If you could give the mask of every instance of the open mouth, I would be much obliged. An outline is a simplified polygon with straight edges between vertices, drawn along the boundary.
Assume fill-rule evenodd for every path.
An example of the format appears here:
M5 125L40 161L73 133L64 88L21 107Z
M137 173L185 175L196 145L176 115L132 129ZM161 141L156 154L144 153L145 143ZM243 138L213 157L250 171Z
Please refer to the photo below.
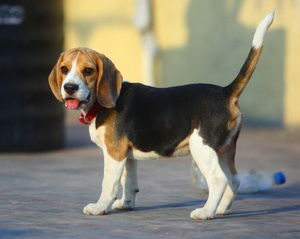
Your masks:
M89 94L86 100L82 101L78 99L74 98L69 98L65 99L65 106L70 109L72 110L76 110L77 109L84 104L86 104L90 102L90 94Z

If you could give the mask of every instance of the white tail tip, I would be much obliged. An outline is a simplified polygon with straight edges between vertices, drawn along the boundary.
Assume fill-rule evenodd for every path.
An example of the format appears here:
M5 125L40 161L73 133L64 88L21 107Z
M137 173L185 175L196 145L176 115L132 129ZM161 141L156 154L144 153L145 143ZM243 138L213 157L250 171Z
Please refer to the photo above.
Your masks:
M268 30L272 23L274 18L275 12L271 12L273 13L268 14L259 24L255 32L252 44L252 48L253 47L256 49L260 48L263 44L265 36Z

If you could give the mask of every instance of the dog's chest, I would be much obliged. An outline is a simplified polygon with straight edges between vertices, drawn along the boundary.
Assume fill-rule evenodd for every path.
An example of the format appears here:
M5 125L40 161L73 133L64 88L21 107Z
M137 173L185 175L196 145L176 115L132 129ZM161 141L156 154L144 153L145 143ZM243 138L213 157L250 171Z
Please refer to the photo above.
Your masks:
M104 138L105 126L102 126L97 129L96 128L95 120L94 120L89 127L89 133L92 141L102 149L103 149L104 145Z

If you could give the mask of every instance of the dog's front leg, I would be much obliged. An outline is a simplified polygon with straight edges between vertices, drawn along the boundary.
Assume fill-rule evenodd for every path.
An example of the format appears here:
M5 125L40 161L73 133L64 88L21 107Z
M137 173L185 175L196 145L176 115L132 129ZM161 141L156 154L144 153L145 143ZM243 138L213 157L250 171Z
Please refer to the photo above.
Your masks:
M121 184L123 188L123 194L121 199L115 201L112 206L112 209L117 210L130 210L134 209L135 205L135 201L136 193L139 192L138 184L137 179L137 160L129 158L127 158L127 160L124 171L123 172L121 180Z
M123 170L126 163L126 159L125 159L121 161L120 162L115 160L106 152L104 152L104 173L102 185L102 191L99 199L97 203L92 203L85 206L83 210L84 214L91 215L102 215L106 214L109 208L116 199L116 198L118 187Z

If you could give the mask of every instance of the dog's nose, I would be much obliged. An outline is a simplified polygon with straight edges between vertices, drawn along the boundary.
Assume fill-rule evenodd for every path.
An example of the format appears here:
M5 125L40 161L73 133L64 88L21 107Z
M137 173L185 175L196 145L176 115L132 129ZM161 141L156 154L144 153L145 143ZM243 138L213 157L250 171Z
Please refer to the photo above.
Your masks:
M77 91L79 87L77 84L68 83L64 85L64 90L70 95L71 95Z

